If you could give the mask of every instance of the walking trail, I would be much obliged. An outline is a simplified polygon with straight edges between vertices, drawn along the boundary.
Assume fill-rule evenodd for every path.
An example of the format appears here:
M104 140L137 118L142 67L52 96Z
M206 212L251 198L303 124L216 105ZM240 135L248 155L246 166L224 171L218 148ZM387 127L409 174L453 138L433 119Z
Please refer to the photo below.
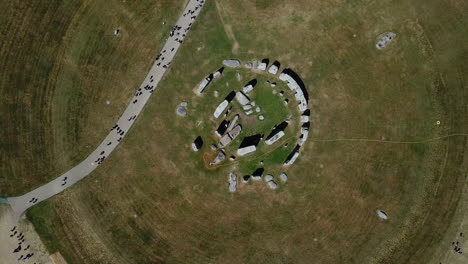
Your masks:
M0 200L1 202L10 204L14 220L13 222L17 222L19 218L28 208L61 192L70 187L84 178L97 168L110 155L130 129L138 115L139 115L165 73L178 50L182 42L202 8L204 4L204 0L189 0L183 14L178 20L172 34L167 40L160 54L134 96L114 127L98 147L86 158L80 163L62 175L48 183L23 195Z

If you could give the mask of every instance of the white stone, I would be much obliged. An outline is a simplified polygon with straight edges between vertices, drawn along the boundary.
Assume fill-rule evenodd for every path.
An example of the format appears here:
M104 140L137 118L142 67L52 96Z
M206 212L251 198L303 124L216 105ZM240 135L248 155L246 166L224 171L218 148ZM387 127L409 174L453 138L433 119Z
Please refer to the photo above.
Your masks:
M209 78L205 78L199 85L198 90L197 88L197 93L200 94L202 94L207 86L208 86L211 81L211 79Z
M229 192L235 192L237 189L237 178L236 173L235 175L232 171L228 176L229 190Z
M109 99L108 101L107 99L106 104L109 105L110 103Z
M377 210L377 213L380 218L386 220L388 219L388 215L386 214L387 213L381 210Z
M221 77L221 72L219 71L217 71L213 74L213 78L216 79L220 77Z
M286 182L288 179L288 178L287 174L283 172L284 173L279 174L281 175L279 176L282 182Z
M299 151L296 151L292 157L289 161L284 163L284 164L288 166L293 164L299 156Z
M253 175L251 176L252 180L257 181L261 180L262 177L259 175Z
M218 118L224 111L227 107L229 103L227 100L223 100L225 101L221 102L215 110L214 115L215 118Z
M273 82L272 84L271 82L271 87L276 87L277 84Z
M254 89L253 85L249 84L249 85L243 87L243 91L244 93L248 93L252 91Z
M236 93L236 100L243 106L249 103L250 101L250 99L243 93L239 91L237 92Z
M228 134L232 139L233 140L240 134L242 130L242 126L240 125L236 125L238 126L235 126L232 130L228 132Z
M226 131L229 132L235 127L239 118L239 117L238 113L237 115L235 115L231 122Z
M264 179L266 182L271 181L273 180L273 176L269 174L265 175Z
M267 67L267 64L263 62L262 63L261 62L257 68L259 70L265 71Z
M248 104L243 106L243 110L247 111L252 109L252 105Z
M228 144L232 142L232 141L231 137L227 134L226 134L222 137L221 138L219 142L219 147L222 148L226 147Z
M267 183L269 188L273 190L277 189L277 184L273 181L268 181Z
M268 70L269 73L275 75L276 75L278 71L278 67L277 66L273 64L273 65L270 66Z
M226 157L225 153L222 150L218 150L217 156L213 159L213 161L208 164L211 166L216 165L222 162Z
M214 96L217 97L219 96L219 92L218 91L214 91Z
M272 90L273 95L274 94L277 94L277 91L276 90Z
M244 113L247 115L251 115L253 112L253 110L248 110L248 111Z
M276 142L285 135L284 131L280 131L267 140L265 140L265 144L270 145L274 144Z
M259 115L258 119L259 117L259 120L264 120L265 119L263 115Z
M298 145L301 146L307 141L308 136L309 132L308 130L305 130L300 133L302 133L298 141Z
M241 148L237 150L237 155L239 156L243 156L253 152L256 151L256 146L252 145L250 146L246 146L248 147Z
M255 112L259 113L261 110L261 109L258 105L255 109Z
M231 59L226 59L228 60L223 60L223 64L228 67L233 68L237 68L241 66L241 65L239 60Z
M300 122L302 123L306 123L310 121L310 120L309 116L303 115L300 117Z
M381 50L387 46L396 36L396 34L392 32L388 32L380 39L376 45L376 48L380 50Z

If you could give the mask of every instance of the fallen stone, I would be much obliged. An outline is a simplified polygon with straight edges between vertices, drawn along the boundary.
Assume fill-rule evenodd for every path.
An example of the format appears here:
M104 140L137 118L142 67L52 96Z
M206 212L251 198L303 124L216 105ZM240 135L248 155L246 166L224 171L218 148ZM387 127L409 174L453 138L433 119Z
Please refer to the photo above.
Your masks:
M243 156L253 152L256 151L256 146L252 145L250 146L246 146L248 147L241 148L237 150L237 155L239 156Z
M229 192L235 192L237 189L237 178L236 173L235 175L232 171L231 174L230 172L228 178L229 188Z
M269 174L267 175L265 175L264 179L267 183L268 182L273 180L273 176Z
M393 32L388 32L380 39L376 45L376 48L380 50L386 47L396 36L397 35Z
M377 210L377 213L380 218L384 220L387 220L388 219L388 215L386 214L387 213L381 210Z
M228 60L224 60L223 63L226 67L235 68L241 67L239 66L241 65L239 60L231 59L226 59Z
M213 161L208 164L211 166L212 166L220 164L226 157L225 152L224 154L223 150L218 150L217 156L213 159Z

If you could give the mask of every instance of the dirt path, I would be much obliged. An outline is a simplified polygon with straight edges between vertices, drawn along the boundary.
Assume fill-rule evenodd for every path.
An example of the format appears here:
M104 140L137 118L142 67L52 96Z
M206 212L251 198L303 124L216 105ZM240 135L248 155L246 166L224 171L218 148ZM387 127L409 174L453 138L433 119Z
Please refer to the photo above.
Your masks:
M223 18L223 15L224 11L219 2L220 1L216 1L216 5L218 13L219 16L222 23L223 23L224 29L227 35L231 42L233 42L232 53L236 55L237 54L240 47L239 43L238 43L232 30L232 26L230 24L226 24Z
M0 264L4 264L23 263L18 261L18 258L23 254L23 258L28 254L34 254L26 263L56 264L51 259L46 249L31 223L24 218L26 217L21 218L17 224L15 230L17 234L10 238L10 230L15 226L12 212L8 205L0 204ZM21 243L22 249L17 253L12 253L18 246L19 240L17 237L21 232L24 236L24 242ZM25 250L25 249L29 245L29 249ZM61 262L62 264L66 264L66 262Z

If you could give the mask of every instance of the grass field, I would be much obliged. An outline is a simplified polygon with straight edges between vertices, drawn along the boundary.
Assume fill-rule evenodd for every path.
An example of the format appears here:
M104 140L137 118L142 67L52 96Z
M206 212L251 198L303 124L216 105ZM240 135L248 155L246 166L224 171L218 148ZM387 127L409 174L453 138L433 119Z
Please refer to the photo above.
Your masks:
M445 263L452 239L465 219L460 212L466 205L463 197L467 173L467 137L458 136L417 144L397 144L361 141L313 141L317 139L359 138L392 141L415 141L468 131L466 77L467 5L459 0L439 1L351 1L208 0L205 7L164 79L122 145L100 168L78 185L29 211L28 215L52 252L59 251L70 263ZM96 146L119 115L146 72L173 22L182 9L183 1L159 1L153 2L79 1L40 3L4 2L4 10L12 10L0 16L0 31L5 38L0 39L1 84L0 196L19 194L51 179L72 166ZM299 160L287 171L291 179L274 193L263 184L241 185L237 194L227 193L227 166L207 171L200 158L189 150L195 134L190 125L197 117L176 117L175 108L182 100L193 101L193 88L209 73L220 67L222 60L232 57L244 60L269 58L297 71L308 88L311 111L311 133ZM397 32L397 38L383 52L374 48L378 36L388 31ZM374 212L383 208L389 215L389 221L380 221ZM219 82L238 82L227 73ZM115 27L122 28L122 36L111 35ZM238 88L250 79L245 75Z

